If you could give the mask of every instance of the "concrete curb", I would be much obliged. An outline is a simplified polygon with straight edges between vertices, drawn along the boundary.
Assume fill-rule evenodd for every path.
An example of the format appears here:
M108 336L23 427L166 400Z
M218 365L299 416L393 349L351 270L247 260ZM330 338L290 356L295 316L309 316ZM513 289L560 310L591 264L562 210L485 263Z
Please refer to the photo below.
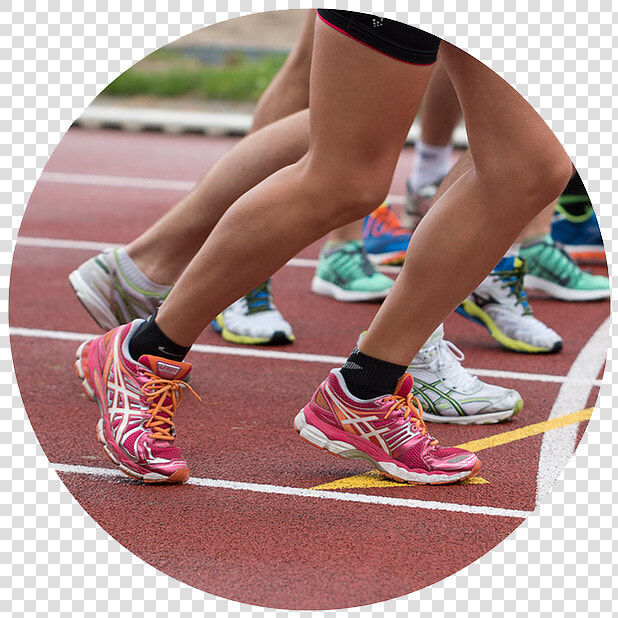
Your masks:
M162 108L134 107L103 105L92 105L75 121L75 125L90 129L114 128L129 131L159 131L172 134L193 133L200 133L210 136L245 135L251 127L252 115L243 113L223 113L180 111ZM467 148L467 136L464 128L462 124L455 130L454 145L458 148ZM406 143L411 144L417 140L420 134L420 125L415 121L409 133Z

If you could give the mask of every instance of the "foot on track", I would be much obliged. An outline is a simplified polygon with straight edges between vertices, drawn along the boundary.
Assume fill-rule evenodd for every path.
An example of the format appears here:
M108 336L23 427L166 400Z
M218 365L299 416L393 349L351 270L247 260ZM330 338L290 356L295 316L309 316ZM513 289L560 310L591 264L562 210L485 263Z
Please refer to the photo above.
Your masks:
M292 343L295 339L291 326L283 317L274 304L271 286L271 279L262 284L225 309L211 324L215 331L222 335L224 340L232 343L250 345L278 345Z
M426 429L420 404L412 394L413 378L407 373L400 379L394 394L367 400L359 400L350 393L339 370L334 369L316 391L312 399L297 415L294 422L295 429L305 441L319 448L348 459L361 459L368 462L385 475L397 481L418 484L445 484L471 477L478 473L481 465L476 455L464 449L439 447L437 440L430 436Z
M551 235L553 239L561 243L572 257L579 262L605 264L607 260L601 233L596 216L588 196L563 194L559 199L558 205L556 206L551 228ZM576 215L569 212L574 206L581 214Z
M592 274L581 269L573 259L565 250L561 244L555 242L551 237L547 237L528 246L520 248L520 256L525 260L527 273L524 278L524 282L527 289L534 289L544 292L553 298L566 301L591 301L609 298L610 294L610 287L608 277Z
M128 349L129 338L142 321L136 321L116 328L102 336L81 344L76 353L75 369L87 397L98 405L102 417L97 424L97 437L111 461L130 477L149 483L183 483L189 479L190 472L180 450L174 443L176 438L175 415L185 387L198 396L187 383L191 370L191 364L147 355L141 356L138 362L131 358Z
M486 328L492 337L504 347L515 352L530 353L554 353L562 350L562 340L559 335L534 316L523 287L523 279L525 272L525 264L520 258L504 257L490 274L473 293L457 309L458 313Z
M86 261L69 275L69 281L80 302L99 326L106 331L137 318L148 318L163 302L171 290L171 286L161 286L149 281L126 256L124 268L122 252L113 248L108 248L98 255ZM127 258L130 265L126 264Z
M465 357L461 351L452 343L444 339L443 327L441 325L423 346L408 369L414 380L413 394L422 404L424 411L423 417L425 421L440 423L463 424L485 424L503 422L521 411L523 407L523 400L517 391L484 382L464 368L461 364Z
M385 203L364 219L363 230L363 240L365 249L371 262L377 265L403 265L406 253L411 237L410 230L402 227L400 220L388 205Z
M377 272L367 256L361 240L354 240L332 246L326 244L321 250L317 269L311 285L312 291L317 294L330 297L342 302L356 302L382 300L386 297L393 285L393 280L381 273Z

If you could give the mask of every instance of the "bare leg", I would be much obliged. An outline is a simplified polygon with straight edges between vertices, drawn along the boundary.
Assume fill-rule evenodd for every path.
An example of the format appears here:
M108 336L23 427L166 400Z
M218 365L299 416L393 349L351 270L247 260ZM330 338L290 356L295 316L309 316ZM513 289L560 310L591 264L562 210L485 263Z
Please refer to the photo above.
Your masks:
M423 100L421 115L422 124L421 131L421 138L423 143L434 146L448 146L451 142L453 133L461 118L461 110L456 92L445 68L442 63L438 62L428 86L427 91Z
M128 245L127 251L142 272L156 284L173 284L194 256L228 207L240 196L275 171L296 161L306 153L308 147L309 127L309 113L305 110L271 125L244 139L218 161L193 191L143 234Z
M309 88L312 52L316 19L314 10L308 10L305 19L299 40L286 60L285 64L266 90L257 104L253 119L252 132L290 114L309 107ZM334 243L342 243L352 240L356 240L362 238L363 219L334 230L328 235L328 241Z
M386 197L397 159L431 73L431 67L420 67L392 60L343 36L321 22L316 22L316 41L311 80L311 145L308 154L296 164L281 170L241 197L225 215L184 273L158 313L157 324L169 338L181 345L191 345L211 319L224 307L270 275L300 250L334 227L349 223L370 211ZM248 245L237 233L238 228L250 231L252 243ZM389 114L383 114L383 100L389 101Z
M434 329L486 276L528 222L561 193L571 174L571 164L564 150L544 122L516 91L483 64L449 44L442 43L440 55L455 87L462 106L469 136L472 167L463 172L439 197L416 231L400 275L360 346L361 350L368 355L402 365L408 364ZM518 189L504 192L505 187Z
M254 132L280 119L309 107L309 80L314 33L315 15L315 10L308 10L303 25L299 39L279 72L262 95L254 111L253 122L251 131Z
M308 150L308 131L309 79L315 17L315 11L309 10L306 16L299 39L279 73L275 77L256 105L251 133L256 133L268 125L305 110L304 114L270 129L256 138L250 137L242 141L219 161L190 193L153 226L127 246L127 251L139 269L153 282L167 285L173 284L196 253L228 207L244 193L275 171L299 160Z
M352 240L360 239L362 235L363 220L359 219L350 224L342 226L331 232L328 238L330 242L341 243Z
M519 238L519 242L523 242L527 240L539 239L550 233L551 227L551 222L557 201L556 200L549 205L530 222L523 231Z

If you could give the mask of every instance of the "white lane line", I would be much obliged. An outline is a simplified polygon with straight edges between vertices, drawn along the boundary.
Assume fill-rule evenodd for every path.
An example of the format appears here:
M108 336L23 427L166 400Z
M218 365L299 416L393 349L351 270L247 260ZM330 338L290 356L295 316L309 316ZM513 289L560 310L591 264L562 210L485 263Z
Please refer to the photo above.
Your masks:
M110 247L119 248L124 245L114 243L106 242L75 240L34 237L18 236L17 240L17 244L21 246L67 250L80 250L98 252ZM315 269L318 264L318 259L298 258L293 258L286 263L286 266L294 267L309 268ZM401 268L393 266L379 266L378 270L387 273L398 274Z
M62 184L72 184L96 186L164 190L187 192L193 189L196 185L196 181L184 181L168 179L129 177L89 174L46 172L41 175L39 182L46 182Z
M609 342L609 316L599 327L579 353L572 365L567 375L567 379L561 387L549 415L548 420L561 416L565 410L577 410L585 407L592 388L592 382L588 388L573 382L569 379L576 376L581 380L596 378L605 363ZM536 504L540 503L555 481L559 476L574 452L579 424L575 423L547 433L543 435L539 458Z
M74 173L46 172L41 175L39 182L46 182L62 184L71 184L110 187L133 188L187 192L193 189L198 181L187 181L168 179L145 178L101 175ZM400 205L405 203L405 196L399 195L389 195L386 200L392 204Z
M352 493L346 493L324 490L316 490L292 487L204 478L191 478L186 484L195 486L261 493L294 496L298 497L370 504L379 505L464 513L476 515L483 515L514 518L527 518L533 511L509 509L487 506L478 506L453 503L407 499ZM113 469L54 463L50 465L58 472L69 474L80 474L128 479L122 472Z
M348 359L342 356L326 355L307 353L297 353L236 346L226 346L195 344L192 348L192 352L236 356L317 363L323 363L338 366L344 363ZM562 383L569 382L576 390L585 387L590 388L600 385L601 381L591 377L580 378L574 375L565 376L546 374L536 374L484 369L468 369L473 373L480 376L537 382ZM99 336L100 334L38 329L19 327L10 327L10 335L34 338L81 342ZM570 411L572 406L567 406Z

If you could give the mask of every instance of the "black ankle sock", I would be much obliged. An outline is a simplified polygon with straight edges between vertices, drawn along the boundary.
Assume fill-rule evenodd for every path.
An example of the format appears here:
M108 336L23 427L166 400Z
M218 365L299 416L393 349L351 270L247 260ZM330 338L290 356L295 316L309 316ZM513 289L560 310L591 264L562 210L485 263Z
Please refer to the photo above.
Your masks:
M175 361L183 361L191 347L184 347L177 344L168 338L161 330L155 321L156 313L142 323L132 336L129 342L129 352L134 360L138 360L144 354L161 357Z
M587 197L588 195L586 189L580 176L578 172L574 172L576 173L572 176L563 193L569 195L577 195Z
M588 213L592 208L591 202L580 175L576 172L573 176L559 199L559 203L564 210L570 215L578 217Z
M351 394L360 399L369 399L393 393L399 379L405 372L407 367L380 360L365 354L355 348L340 371Z

